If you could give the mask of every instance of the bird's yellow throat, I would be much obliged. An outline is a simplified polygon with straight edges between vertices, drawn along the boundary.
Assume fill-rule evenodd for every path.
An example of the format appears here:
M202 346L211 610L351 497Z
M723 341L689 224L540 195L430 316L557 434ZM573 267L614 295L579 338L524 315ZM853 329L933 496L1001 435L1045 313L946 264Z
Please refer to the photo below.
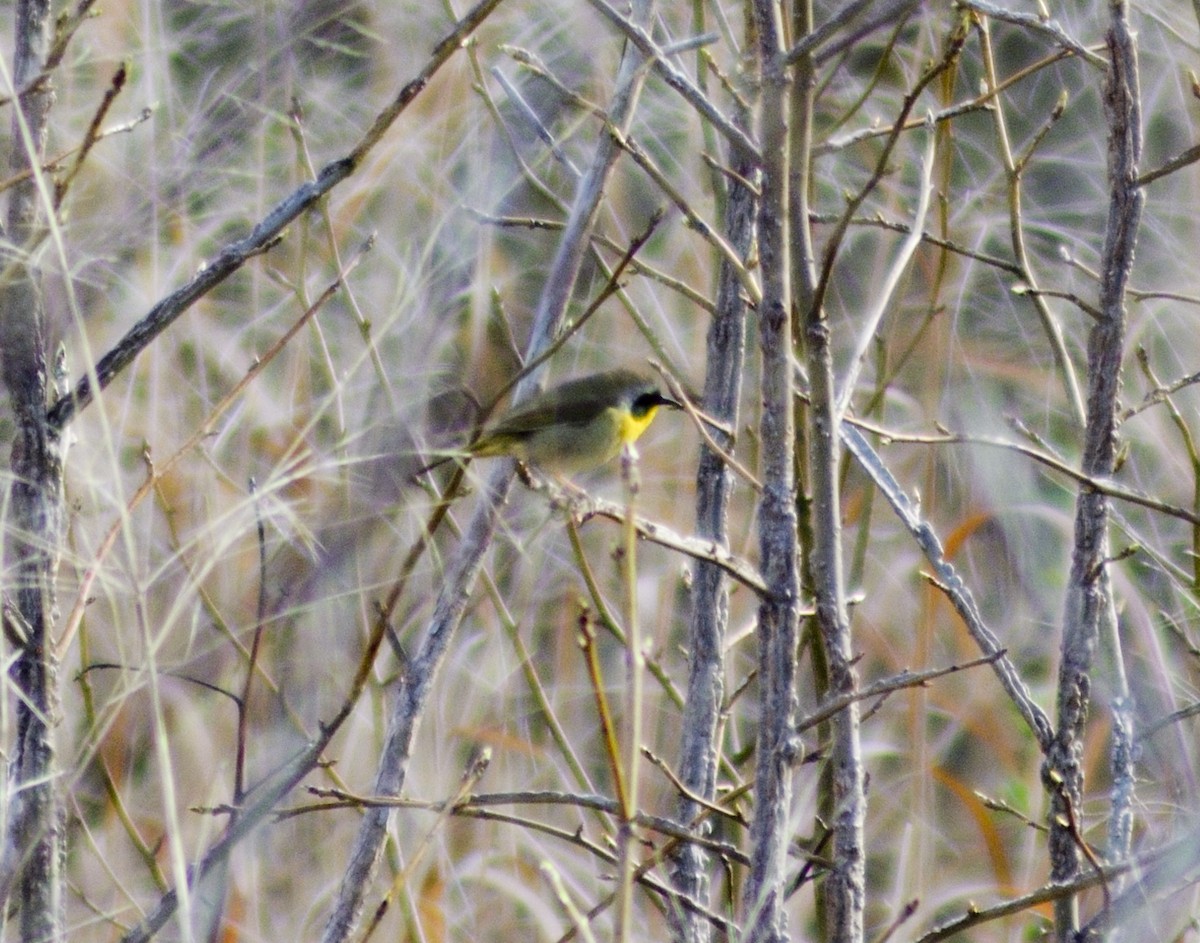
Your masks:
M624 410L620 417L620 438L623 445L629 445L636 441L651 423L659 407L655 406L649 408L643 416L636 418L630 410Z

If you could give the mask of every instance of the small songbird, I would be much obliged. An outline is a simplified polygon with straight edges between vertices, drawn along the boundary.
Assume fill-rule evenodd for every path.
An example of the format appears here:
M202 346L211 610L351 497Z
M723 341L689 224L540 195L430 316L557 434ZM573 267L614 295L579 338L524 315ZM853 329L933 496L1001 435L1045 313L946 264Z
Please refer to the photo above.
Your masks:
M571 475L604 465L646 430L660 407L682 409L681 403L663 394L653 380L628 369L617 369L572 379L535 395L510 409L485 428L478 438L464 447L463 454L475 457L509 455L552 474ZM425 471L456 456L448 456L426 467Z

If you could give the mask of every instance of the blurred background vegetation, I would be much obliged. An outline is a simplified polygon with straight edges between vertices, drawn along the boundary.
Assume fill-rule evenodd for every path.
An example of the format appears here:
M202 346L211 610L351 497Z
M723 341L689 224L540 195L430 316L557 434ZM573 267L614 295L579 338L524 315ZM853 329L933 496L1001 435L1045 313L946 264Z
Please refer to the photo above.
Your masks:
M479 28L345 184L272 248L195 305L77 420L66 473L71 527L61 572L61 783L69 821L68 924L72 940L115 940L172 884L171 855L194 862L224 827L212 808L231 801L248 646L260 621L264 631L245 732L247 782L255 783L293 755L342 702L379 604L431 510L432 496L409 480L428 451L461 441L476 413L517 371L558 227L604 125L585 105L606 106L624 39L584 2L508 0ZM1051 710L1076 485L1013 450L989 445L899 441L946 431L1032 445L1078 467L1081 425L1013 255L1013 199L995 119L999 108L1021 172L1019 228L1074 370L1082 377L1091 317L1071 296L1094 305L1107 202L1101 70L1036 29L998 19L987 23L1002 93L988 98L978 16L953 67L919 96L914 117L981 99L935 126L907 130L839 255L827 302L840 373L903 236L888 226L912 220L928 134L937 135L928 231L869 349L851 412L898 435L872 439L935 529L1039 703ZM327 162L342 156L464 11L455 5L317 0L248 3L108 0L77 36L55 82L49 154L77 145L120 62L130 73L105 126L129 125L96 145L63 209L64 254L42 253L52 330L78 376L153 305ZM1036 889L1048 876L1039 750L988 668L978 667L864 706L863 744L868 771L868 938L919 903L896 933L914 941L941 920ZM591 685L578 642L581 601L590 597L560 509L518 487L421 725L404 794L431 802L453 796L472 751L489 745L492 763L475 791L613 792ZM402 809L368 913L399 874L401 891L377 938L424 940L557 940L570 926L538 867L549 860L585 912L611 890L611 867L569 836L604 844L606 827L594 812L540 802L507 807L508 822ZM602 206L595 253L611 267L659 208L667 211L624 286L550 362L553 379L654 357L691 389L702 389L717 256L651 179L623 157ZM901 101L963 15L945 4L916 4L865 34L837 33L820 49L812 206L818 247L852 191L868 180ZM924 579L922 554L859 470L846 462L843 509L859 679L964 662L980 654L941 593ZM1117 502L1112 573L1140 729L1197 700L1197 528L1164 513ZM1130 302L1123 406L1200 370L1195 165L1149 183ZM359 813L312 809L264 825L234 851L221 895L222 939L304 940L320 935ZM309 784L370 793L394 683L419 640L457 537L443 527L392 619L396 643L377 658L371 685ZM1146 171L1196 141L1198 23L1187 5L1138 5ZM646 747L677 764L691 561L649 543L638 550L640 620L658 673L647 681ZM726 146L657 74L649 76L631 133L702 219L720 226ZM1121 483L1174 505L1200 508L1195 389L1188 384L1123 423ZM708 43L672 58L728 113L734 92L753 98L742 4L661 4L659 44L711 33ZM1195 824L1197 760L1190 719L1141 740L1136 846L1159 846ZM641 514L691 534L699 435L684 415L662 415L642 442ZM753 776L756 597L734 586L728 626L724 788ZM129 506L149 467L172 455L372 234L376 241L346 285L141 503ZM1103 847L1108 779L1105 670L1099 667L1088 744L1084 835ZM582 528L582 550L604 598L619 611L618 525L595 519ZM757 461L757 353L752 325L736 456L751 469ZM1194 939L1195 890L1174 895L1137 939ZM730 506L730 550L757 561L756 493L741 483ZM814 836L820 742L817 759L797 770L792 820L798 837ZM1037 939L1050 913L1038 907L972 930L972 940ZM1095 48L1107 27L1100 10L1064 4L1049 11L1068 36ZM815 935L814 868L788 903L796 938ZM647 765L641 807L669 817L677 794L665 775ZM618 715L625 651L601 631L599 657ZM649 893L636 898L640 939L664 938L663 904ZM726 912L744 872L714 865L713 910ZM576 286L576 317L606 282L594 258ZM577 482L595 494L621 499L616 465ZM582 785L548 730L548 711L562 727L588 781ZM746 848L746 828L725 820L715 836ZM802 652L801 714L816 706ZM451 513L464 523L476 498L468 494ZM537 134L531 115L553 136L557 156ZM317 804L297 791L290 809ZM818 24L839 5L817 4Z

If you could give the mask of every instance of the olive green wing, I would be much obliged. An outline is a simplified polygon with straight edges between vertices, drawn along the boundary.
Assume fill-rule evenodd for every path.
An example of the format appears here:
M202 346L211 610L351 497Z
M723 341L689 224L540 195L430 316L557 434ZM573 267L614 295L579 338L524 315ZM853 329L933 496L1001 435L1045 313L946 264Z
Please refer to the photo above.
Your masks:
M581 424L589 421L601 413L611 403L602 391L588 390L581 385L574 389L566 389L576 385L572 382L539 394L505 416L486 432L487 436L525 437L556 423Z
M521 441L552 424L558 423L580 425L589 422L611 406L621 393L641 380L639 375L626 370L616 370L568 381L536 395L504 416L485 431L476 446L477 450L503 449L506 442Z

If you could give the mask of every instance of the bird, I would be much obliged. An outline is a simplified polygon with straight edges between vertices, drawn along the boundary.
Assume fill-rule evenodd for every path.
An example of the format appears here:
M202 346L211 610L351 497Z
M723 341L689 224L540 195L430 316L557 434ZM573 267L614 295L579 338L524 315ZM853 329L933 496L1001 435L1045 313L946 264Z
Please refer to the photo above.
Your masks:
M568 476L598 468L613 459L625 446L631 446L649 426L660 408L683 409L682 404L661 392L655 381L631 369L614 369L572 379L537 393L506 411L457 454L443 457L423 468L419 474L452 459L463 456L478 457L510 456L551 474Z

